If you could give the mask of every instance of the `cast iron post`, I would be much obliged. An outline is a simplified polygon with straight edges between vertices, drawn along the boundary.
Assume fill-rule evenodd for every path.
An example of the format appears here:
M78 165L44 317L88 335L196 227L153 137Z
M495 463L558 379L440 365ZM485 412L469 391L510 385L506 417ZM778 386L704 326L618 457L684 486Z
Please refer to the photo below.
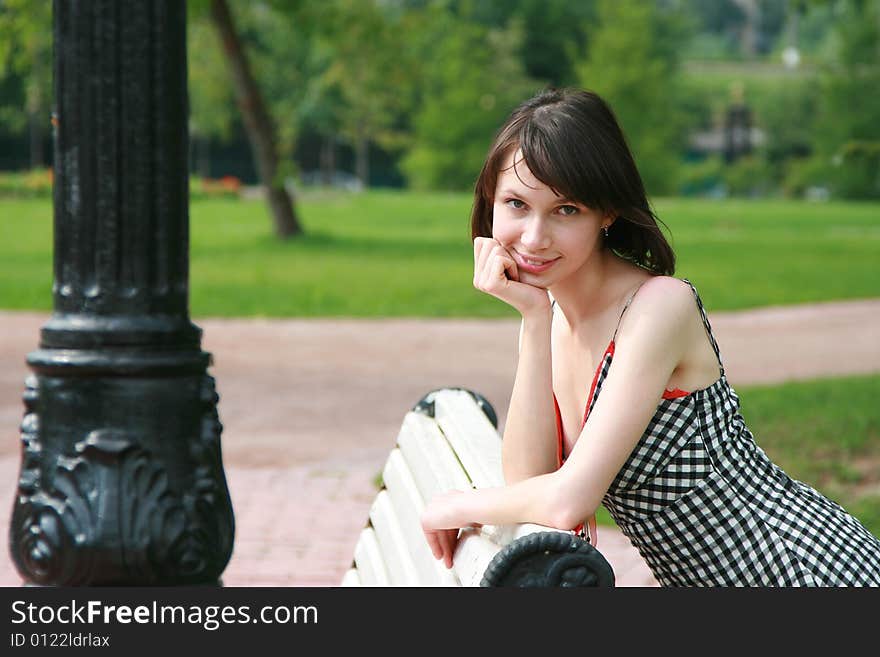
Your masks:
M39 349L26 357L33 374L25 382L21 472L10 529L10 547L16 566L27 581L50 585L165 584L216 583L230 558L233 540L233 514L222 465L215 380L207 372L211 356L200 348L201 331L190 322L188 306L188 149L185 3L179 0L56 0L54 5L55 147L53 316L42 328Z

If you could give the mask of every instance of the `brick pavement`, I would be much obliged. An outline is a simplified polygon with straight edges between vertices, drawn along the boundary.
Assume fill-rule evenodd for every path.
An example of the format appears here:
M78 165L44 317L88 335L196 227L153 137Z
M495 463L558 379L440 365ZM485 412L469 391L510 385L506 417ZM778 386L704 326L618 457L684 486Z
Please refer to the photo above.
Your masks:
M447 385L468 387L484 394L497 409L502 426L513 375L518 323L506 320L195 320L205 330L203 345L214 357L223 433L224 462L237 523L234 554L222 578L227 586L335 586L350 563L358 531L363 527L375 490L373 482L393 446L404 412L431 389ZM710 313L730 380L736 385L880 371L880 342L876 338L880 299L729 313ZM6 529L18 475L19 455L18 425L22 414L21 394L27 370L23 356L36 347L44 314L0 312L0 524ZM616 529L600 527L599 548L612 564L620 586L647 586L656 584L642 559ZM0 585L15 586L21 583L7 553L0 554Z

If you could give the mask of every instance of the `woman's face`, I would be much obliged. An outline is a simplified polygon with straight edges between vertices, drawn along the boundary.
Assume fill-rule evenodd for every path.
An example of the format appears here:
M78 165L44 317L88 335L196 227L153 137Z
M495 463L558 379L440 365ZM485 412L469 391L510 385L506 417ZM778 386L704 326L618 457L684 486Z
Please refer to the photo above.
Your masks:
M579 271L601 247L601 235L604 222L602 214L572 200L561 197L533 176L522 157L519 149L508 155L497 179L493 209L493 238L509 251L516 262L520 281L537 287L548 288Z

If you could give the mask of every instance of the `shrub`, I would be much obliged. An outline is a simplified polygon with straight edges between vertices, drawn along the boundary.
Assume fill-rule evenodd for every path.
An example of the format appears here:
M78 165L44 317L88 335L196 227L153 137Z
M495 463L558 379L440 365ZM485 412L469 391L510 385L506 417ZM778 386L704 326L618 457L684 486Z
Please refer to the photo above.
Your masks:
M770 195L776 190L776 182L774 174L774 168L770 165L759 155L752 155L738 160L722 169L722 179L729 193L734 196L740 196L757 197Z
M202 178L195 176L190 176L190 199L217 198L227 198L236 199L239 197L242 185L240 180L233 176L225 176L219 179Z
M18 172L0 172L0 198L52 198L54 176L51 168Z

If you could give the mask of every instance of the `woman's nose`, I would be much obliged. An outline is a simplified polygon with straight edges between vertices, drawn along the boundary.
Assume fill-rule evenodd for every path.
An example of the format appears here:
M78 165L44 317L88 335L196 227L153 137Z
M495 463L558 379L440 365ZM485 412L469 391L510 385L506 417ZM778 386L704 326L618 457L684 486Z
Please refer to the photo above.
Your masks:
M551 239L545 221L539 217L533 216L526 221L521 238L523 245L535 250L548 247Z

